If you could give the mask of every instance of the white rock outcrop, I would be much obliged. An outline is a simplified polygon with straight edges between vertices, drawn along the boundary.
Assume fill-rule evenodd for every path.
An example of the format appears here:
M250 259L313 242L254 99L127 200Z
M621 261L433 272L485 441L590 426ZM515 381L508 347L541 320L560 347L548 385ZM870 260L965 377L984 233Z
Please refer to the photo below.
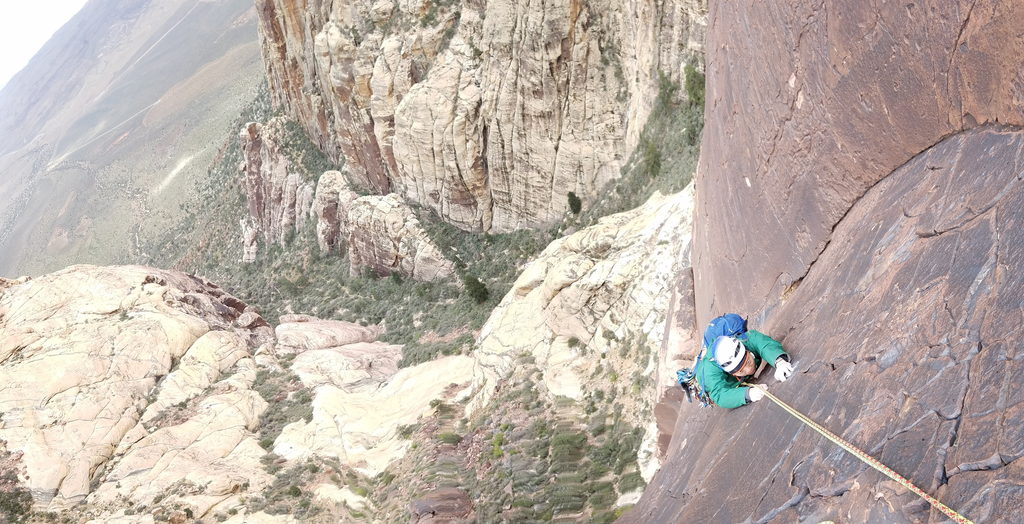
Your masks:
M478 391L471 404L471 409L480 408L488 402L499 381L510 373L518 356L523 353L531 353L544 373L544 381L550 393L580 399L593 366L602 361L601 355L627 337L642 338L650 359L638 365L650 375L656 368L674 277L688 263L684 256L691 234L693 192L691 184L685 191L669 196L656 195L639 208L603 218L598 224L554 241L525 269L482 328L475 356L477 368L473 387Z
M408 276L419 281L437 281L451 278L455 273L454 263L446 258L424 231L412 209L394 194L383 196L361 196L350 205L348 217L348 248L350 270L354 274L366 267L380 276L396 273Z
M468 394L474 365L472 358L467 356L450 356L403 369L381 381L367 370L365 376L307 373L302 372L308 361L301 361L301 357L292 365L307 387L315 388L312 420L296 422L286 426L274 444L273 452L292 461L311 456L333 457L371 477L381 472L393 461L404 456L412 442L399 436L399 427L415 423L423 416L432 411L431 402L436 399L449 400L464 400ZM377 349L382 352L389 351L386 347Z
M202 279L176 272L136 266L112 267L77 266L35 279L0 280L0 456L16 476L12 486L29 489L38 508L52 511L73 508L84 521L145 521L157 513L211 518L243 507L242 497L258 496L275 478L266 472L261 416L269 407L258 391L285 365L300 381L273 386L274 403L281 394L309 389L313 417L287 425L272 446L284 459L332 458L371 476L405 454L411 444L399 430L434 411L433 400L458 402L467 399L473 368L472 357L454 356L399 370L402 347L375 341L381 329L299 315L283 315L276 331L242 302ZM358 506L367 501L351 491L321 482L316 496ZM255 513L241 521L258 521L266 514ZM148 508L145 515L132 516L139 506Z
M377 326L364 326L348 322L331 320L324 320L304 315L283 315L279 318L281 323L275 328L277 339L277 354L301 353L306 351L347 345L362 342L373 342L381 333L381 328Z
M347 253L353 276L367 269L381 276L395 273L421 281L436 281L450 278L455 274L454 263L446 258L424 230L411 207L397 194L360 196L350 188L346 177L350 176L348 169L327 171L320 176L315 186L310 182L299 184L300 175L289 171L290 162L280 148L276 137L282 124L278 119L264 125L249 123L241 132L242 145L246 160L242 167L250 215L241 221L244 263L256 261L260 234L266 243L284 244L288 236L302 231L307 219L314 221L318 246L324 255Z
M350 228L348 222L348 211L352 203L360 196L350 189L344 173L340 171L327 171L318 179L312 211L316 219L317 240L321 253L333 253L339 250Z
M239 137L244 160L240 168L246 193L249 219L243 226L243 261L250 262L255 260L257 248L256 240L260 235L266 244L283 244L290 236L302 231L314 202L314 182L305 180L292 165L287 153L282 150L284 131L284 119L276 118L266 123L247 123L240 132Z
M0 288L0 435L8 451L19 453L26 473L21 479L40 507L55 511L87 500L102 507L109 502L149 504L173 484L191 483L198 487L175 494L170 498L201 512L233 496L244 481L257 488L266 479L258 460L263 453L253 435L266 402L249 389L256 372L249 348L269 336L261 322L250 322L255 328L237 326L247 306L210 283L185 274L137 266L111 267L73 266L62 271Z

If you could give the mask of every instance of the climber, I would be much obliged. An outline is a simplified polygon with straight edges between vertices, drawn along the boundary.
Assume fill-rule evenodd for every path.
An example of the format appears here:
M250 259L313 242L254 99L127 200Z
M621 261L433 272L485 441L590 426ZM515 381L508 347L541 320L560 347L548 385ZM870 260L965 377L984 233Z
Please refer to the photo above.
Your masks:
M774 377L780 381L786 381L794 371L789 356L778 341L756 330L747 330L745 320L738 315L730 313L713 319L704 333L703 347L693 370L685 369L677 373L679 383L689 395L693 392L705 405L710 399L715 405L725 408L735 408L761 399L765 395L761 389L739 385L758 374L763 362L773 363L775 370Z

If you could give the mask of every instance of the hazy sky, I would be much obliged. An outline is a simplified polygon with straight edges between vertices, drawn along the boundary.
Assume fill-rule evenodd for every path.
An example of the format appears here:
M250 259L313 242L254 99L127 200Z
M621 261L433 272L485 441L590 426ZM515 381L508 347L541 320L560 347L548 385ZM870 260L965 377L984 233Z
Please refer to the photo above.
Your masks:
M80 10L87 0L14 0L3 2L3 16L0 16L0 89L4 86L10 78L27 65L31 58L61 26Z

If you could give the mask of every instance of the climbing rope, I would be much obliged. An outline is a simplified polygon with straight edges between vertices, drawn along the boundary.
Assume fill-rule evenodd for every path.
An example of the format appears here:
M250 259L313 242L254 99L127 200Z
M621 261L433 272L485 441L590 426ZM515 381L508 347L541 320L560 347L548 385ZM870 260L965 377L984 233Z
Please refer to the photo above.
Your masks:
M745 383L742 385L760 388L767 397L798 419L828 439L841 447L861 460L924 499L955 522L962 524L974 524L970 520L943 504L938 500L932 497L905 478L869 455L813 421L775 396L768 392L764 386Z

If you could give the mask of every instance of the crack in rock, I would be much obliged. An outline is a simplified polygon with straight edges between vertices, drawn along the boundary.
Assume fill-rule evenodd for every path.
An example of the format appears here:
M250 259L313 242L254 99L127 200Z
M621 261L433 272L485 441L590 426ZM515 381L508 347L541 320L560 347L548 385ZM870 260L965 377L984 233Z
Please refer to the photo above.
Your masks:
M804 500L809 495L809 489L805 487L801 487L797 493L783 504L777 508L773 509L761 518L754 522L756 524L765 524L787 509L794 507Z

